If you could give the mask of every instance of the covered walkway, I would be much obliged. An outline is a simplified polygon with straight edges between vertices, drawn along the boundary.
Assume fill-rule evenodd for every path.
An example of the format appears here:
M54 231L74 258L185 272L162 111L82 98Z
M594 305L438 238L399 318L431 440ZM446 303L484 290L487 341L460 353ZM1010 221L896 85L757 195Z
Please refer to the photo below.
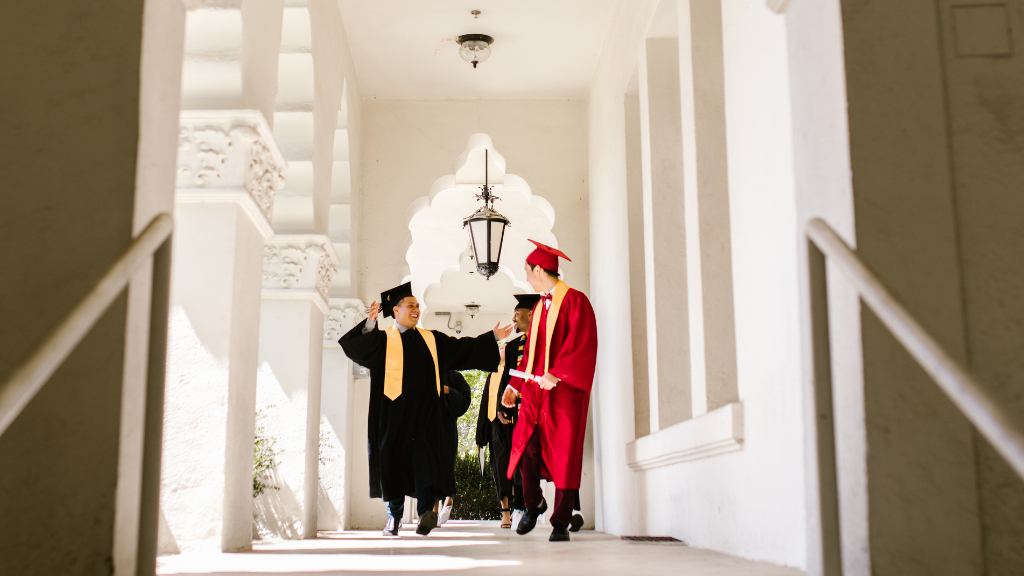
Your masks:
M158 562L158 574L213 574L224 576L259 574L306 575L437 572L457 571L464 575L491 574L498 576L534 576L584 574L591 576L647 574L719 576L797 576L804 573L798 570L738 559L720 553L692 548L678 542L631 542L603 533L585 530L573 535L574 542L554 544L547 541L549 531L542 525L525 538L500 528L497 522L452 521L425 538L416 535L412 523L403 527L402 536L396 539L382 537L378 531L321 532L319 539L256 545L251 553L185 554L161 557Z

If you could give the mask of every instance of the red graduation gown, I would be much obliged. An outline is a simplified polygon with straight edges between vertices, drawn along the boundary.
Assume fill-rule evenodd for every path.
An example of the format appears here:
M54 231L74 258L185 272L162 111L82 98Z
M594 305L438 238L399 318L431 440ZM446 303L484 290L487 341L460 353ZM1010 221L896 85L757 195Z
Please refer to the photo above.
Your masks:
M580 291L570 288L563 299L554 327L550 349L552 358L548 371L560 380L556 387L549 391L542 390L536 382L513 378L508 384L521 392L522 400L519 410L519 420L514 429L511 455L507 474L511 479L534 428L538 428L544 464L543 474L560 489L579 489L581 480L583 449L590 395L594 377L597 348L597 329L595 316L588 298ZM544 375L547 310L542 299L536 306L533 313L541 314L537 334L528 334L525 352L518 369L525 372L529 359L529 339L537 337L532 373L539 376Z

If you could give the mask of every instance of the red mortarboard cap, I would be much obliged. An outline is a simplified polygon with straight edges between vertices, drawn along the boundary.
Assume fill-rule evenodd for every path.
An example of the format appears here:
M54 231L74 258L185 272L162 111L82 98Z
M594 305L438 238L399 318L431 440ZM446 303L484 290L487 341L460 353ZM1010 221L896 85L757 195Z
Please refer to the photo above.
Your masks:
M558 272L558 259L560 256L571 263L571 259L558 249L546 245L531 239L529 241L538 246L534 251L530 253L526 259L527 262L534 265L538 265L547 270Z

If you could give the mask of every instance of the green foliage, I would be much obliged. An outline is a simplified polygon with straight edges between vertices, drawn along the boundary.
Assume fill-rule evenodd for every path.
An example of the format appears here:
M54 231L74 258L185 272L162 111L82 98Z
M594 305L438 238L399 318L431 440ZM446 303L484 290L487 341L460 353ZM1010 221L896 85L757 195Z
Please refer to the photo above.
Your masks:
M472 390L470 406L466 413L458 419L459 447L455 465L455 475L457 491L451 517L455 519L474 520L499 520L501 515L489 462L485 461L484 475L481 477L476 444L476 428L483 388L490 373L472 370L461 372Z
M479 463L475 454L460 453L456 458L455 469L455 475L457 490L457 495L453 498L454 502L451 518L466 520L501 520L501 510L492 476L489 462L485 461L484 475L481 476Z
M472 391L470 406L464 415L458 418L457 424L459 439L459 455L474 455L475 460L476 447L475 442L477 421L479 413L481 399L484 386L489 373L477 370L461 371Z
M267 435L265 423L267 416L263 410L258 410L256 414L256 425L254 450L253 499L269 489L277 490L281 488L270 484L269 472L277 465L276 456L281 452L275 449L277 440Z

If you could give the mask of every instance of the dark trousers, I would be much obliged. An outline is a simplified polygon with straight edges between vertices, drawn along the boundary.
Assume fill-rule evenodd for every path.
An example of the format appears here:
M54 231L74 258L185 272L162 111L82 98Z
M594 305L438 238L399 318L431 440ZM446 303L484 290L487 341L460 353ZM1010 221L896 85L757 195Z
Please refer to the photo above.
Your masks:
M420 470L415 457L413 459L413 468L415 488L417 503L417 514L421 517L428 511L432 511L435 502L444 498L444 496L436 485L427 485ZM405 497L398 499L387 501L388 513L389 517L400 520L404 514Z
M427 511L433 511L434 502L436 502L430 494L420 494L418 490L416 505L418 517L422 517ZM400 520L404 514L405 498L389 501L387 503L389 517Z
M543 499L543 495L540 483L545 471L542 455L539 430L535 428L520 459L519 468L522 479L523 495L527 508L532 509L540 507ZM555 499L553 506L549 511L549 519L551 524L565 528L569 526L574 507L578 501L578 490L556 488Z
M525 501L523 493L523 487L521 483L513 483L513 494L512 501L510 502L512 510L526 510Z
M515 510L525 510L523 495L522 480L517 468L512 480L508 478L507 473L510 458L513 433L512 426L502 424L496 418L491 424L491 434L489 444L489 449L492 474L495 484L498 502L505 498L509 498L509 508Z

